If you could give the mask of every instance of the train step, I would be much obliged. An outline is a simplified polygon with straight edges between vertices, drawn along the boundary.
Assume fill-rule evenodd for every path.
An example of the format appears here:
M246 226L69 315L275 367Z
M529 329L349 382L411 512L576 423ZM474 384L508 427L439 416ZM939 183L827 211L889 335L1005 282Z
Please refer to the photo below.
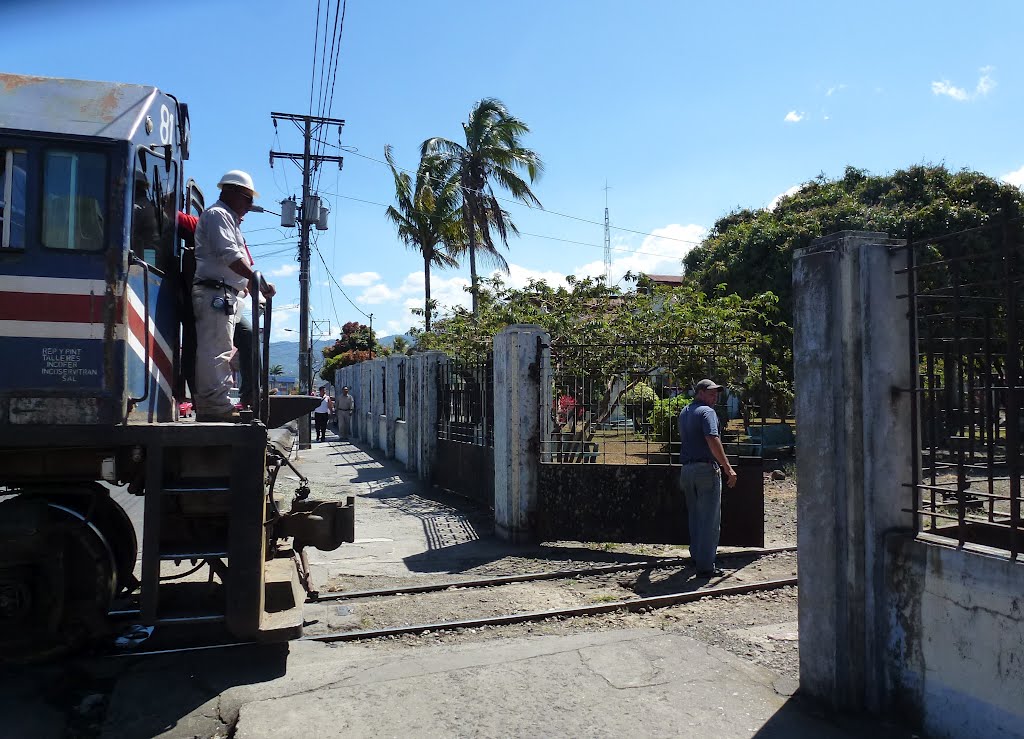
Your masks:
M303 604L307 595L302 587L294 560L289 557L280 557L265 563L264 606L260 619L259 634L262 639L273 640L293 639L301 636L303 621Z

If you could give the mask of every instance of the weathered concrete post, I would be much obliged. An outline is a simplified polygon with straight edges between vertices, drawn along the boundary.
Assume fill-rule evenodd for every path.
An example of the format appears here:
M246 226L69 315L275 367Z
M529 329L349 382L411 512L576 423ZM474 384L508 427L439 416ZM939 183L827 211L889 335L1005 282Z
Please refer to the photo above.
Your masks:
M396 455L396 425L399 414L399 388L403 365L406 363L406 357L402 355L397 355L386 358L386 383L387 395L384 400L384 414L386 418L386 434L382 444L386 457L392 460Z
M418 469L418 461L416 451L419 441L418 403L421 367L422 366L419 354L406 357L405 370L405 394L406 448L404 452L407 470L414 471Z
M371 360L373 381L372 388L371 410L372 414L371 425L371 448L383 449L385 445L386 433L382 429L385 413L385 401L387 373L386 358L380 357Z
M410 437L415 436L415 446L409 459L415 460L418 478L427 482L431 481L437 456L437 427L439 418L438 387L442 365L447 361L446 355L439 351L426 351L415 355L417 366L415 382L407 386L412 388L414 399L407 400L411 409L411 425L415 426L415 432L411 430Z
M881 232L841 232L818 240L794 254L794 353L798 444L797 448L800 670L801 690L840 709L880 710L885 683L884 654L886 639L883 563L885 534L912 525L911 515L902 511L910 497L901 494L901 483L911 480L910 403L906 392L911 380L908 305L896 296L905 292L906 277L895 272L906 264L905 250L890 248L902 244Z
M359 397L356 402L356 411L360 420L358 437L362 442L371 444L372 437L371 433L372 423L372 388L373 384L372 361L359 362Z
M541 440L549 430L551 397L549 336L540 325L517 324L506 327L493 341L494 370L494 489L495 527L497 535L510 542L528 542L535 537L538 482L541 456Z

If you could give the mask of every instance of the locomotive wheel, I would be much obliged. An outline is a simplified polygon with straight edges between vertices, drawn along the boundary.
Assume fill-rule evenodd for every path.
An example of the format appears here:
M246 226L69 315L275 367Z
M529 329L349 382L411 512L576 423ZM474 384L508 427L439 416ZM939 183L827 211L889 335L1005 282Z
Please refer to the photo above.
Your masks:
M82 492L53 494L45 493L46 500L71 508L83 516L97 528L112 550L116 566L117 584L117 596L124 591L131 592L137 584L134 573L138 552L136 531L128 515L122 507L111 498L108 489L98 483L82 488Z
M23 662L53 658L79 649L106 633L109 607L117 588L117 564L113 551L100 530L73 507L32 495L20 495L0 503L0 659L6 662Z

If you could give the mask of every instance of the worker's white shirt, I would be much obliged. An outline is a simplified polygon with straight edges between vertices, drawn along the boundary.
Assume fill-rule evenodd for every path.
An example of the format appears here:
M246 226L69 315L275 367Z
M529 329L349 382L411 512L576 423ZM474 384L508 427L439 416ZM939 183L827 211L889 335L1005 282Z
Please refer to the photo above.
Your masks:
M248 280L231 269L228 265L238 260L248 263L248 255L244 245L244 239L239 227L240 219L226 204L219 200L214 205L203 211L198 220L195 233L196 280L210 280L221 281L238 290L248 288Z

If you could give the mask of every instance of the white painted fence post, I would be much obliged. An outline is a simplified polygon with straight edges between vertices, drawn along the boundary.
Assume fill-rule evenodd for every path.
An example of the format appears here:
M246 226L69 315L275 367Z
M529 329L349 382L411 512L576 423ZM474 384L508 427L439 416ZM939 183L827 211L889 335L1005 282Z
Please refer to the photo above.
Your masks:
M437 457L437 427L439 418L438 397L438 386L442 366L447 363L447 356L441 351L427 351L415 355L418 363L418 369L415 384L411 385L415 395L415 401L413 405L416 445L410 458L415 460L419 480L431 481Z
M517 324L508 327L494 337L494 489L495 529L500 538L513 542L532 541L536 534L536 516L541 440L549 436L551 397L549 336L540 325Z

